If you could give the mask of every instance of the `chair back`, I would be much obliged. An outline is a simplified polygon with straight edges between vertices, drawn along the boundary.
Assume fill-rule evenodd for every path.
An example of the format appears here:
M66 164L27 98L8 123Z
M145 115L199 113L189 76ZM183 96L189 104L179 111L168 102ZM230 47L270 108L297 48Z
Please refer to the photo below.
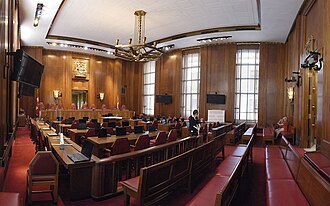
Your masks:
M113 155L117 155L130 152L130 145L128 139L129 138L118 138L118 140L117 138L112 146L111 151L111 156Z
M152 124L151 126L152 126L157 129L158 127L158 121L155 119Z
M54 156L51 151L38 151L34 157L31 161L29 165L29 173L31 176L36 175L57 175L58 173L59 164L55 157Z
M86 132L85 137L91 137L96 136L95 131L95 129L88 129L87 134Z
M92 128L94 128L94 123L90 121L89 123L88 121L87 125L86 123L87 127Z
M75 123L71 125L70 128L71 129L77 129L77 124ZM76 121L76 120L75 119L75 121Z
M168 140L167 141L169 142L176 141L177 137L177 133L176 129L172 129L169 133L168 136Z
M125 126L126 132L131 133L132 133L132 129L131 126Z
M108 122L103 122L101 126L104 127L108 127Z
M166 132L162 131L160 131L157 135L155 143L155 145L160 145L166 143L167 139Z
M186 127L187 125L185 121L182 122L182 127Z
M150 147L150 140L149 135L141 135L136 141L134 151L135 149L135 151L144 149Z
M115 135L115 133L112 127L106 127L107 131L107 134L114 135Z

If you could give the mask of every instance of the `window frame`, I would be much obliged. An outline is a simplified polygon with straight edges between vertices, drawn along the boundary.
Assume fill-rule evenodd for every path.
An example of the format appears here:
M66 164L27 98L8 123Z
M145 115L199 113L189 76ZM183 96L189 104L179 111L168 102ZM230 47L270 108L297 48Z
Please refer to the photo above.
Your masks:
M143 74L142 72L143 80L143 86L142 84L143 90L143 97L142 110L144 114L150 115L154 115L155 111L155 99L156 75L156 63L155 61L151 61L149 62L145 62L143 65ZM145 89L146 86L153 86L152 91L153 89L153 92L149 94L146 94ZM152 105L146 105L149 103L145 101L147 97L153 97L153 103L150 104ZM153 75L154 77L153 76L154 81L152 82L151 83L149 78L148 82L146 76L150 76L148 75ZM149 67L148 69L145 67Z

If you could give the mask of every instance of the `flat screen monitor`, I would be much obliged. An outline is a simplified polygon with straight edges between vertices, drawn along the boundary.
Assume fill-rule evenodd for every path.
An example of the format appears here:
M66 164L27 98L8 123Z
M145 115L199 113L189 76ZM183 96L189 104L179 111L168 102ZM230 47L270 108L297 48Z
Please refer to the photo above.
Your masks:
M19 49L15 52L14 57L14 67L11 77L12 75L12 80L17 81L21 83L26 84L32 87L40 87L41 78L44 70L44 65L43 65L36 60L30 56L25 52L24 51Z
M226 97L225 95L215 94L207 94L207 103L218 104L225 104L226 102Z
M156 95L156 103L163 103L167 104L172 103L172 96L170 95Z
M21 84L20 82L19 87L19 97L26 96L34 96L35 90L35 88L31 86L26 84Z

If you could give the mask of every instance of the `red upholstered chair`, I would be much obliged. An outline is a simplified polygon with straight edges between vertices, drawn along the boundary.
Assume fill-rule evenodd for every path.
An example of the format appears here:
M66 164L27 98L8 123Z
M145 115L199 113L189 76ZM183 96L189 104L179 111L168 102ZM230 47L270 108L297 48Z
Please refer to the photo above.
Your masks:
M102 111L103 110L107 109L106 104L102 104L101 109L102 107Z
M97 134L95 134L95 129L93 128L90 129L89 128L85 135L80 137L80 139L79 143L81 144L89 137L97 136Z
M175 128L177 132L177 136L180 137L181 137L181 128L182 128L180 123L178 122L176 122L174 128L174 130Z
M158 133L156 139L150 140L152 146L156 145L160 145L166 143L167 139L167 137L166 132L161 131L161 132Z
M75 104L73 102L71 105L71 109L74 110L76 110L77 109Z
M103 122L101 126L105 128L108 127L108 122Z
M187 126L185 121L182 122L182 127L186 127Z
M149 135L141 135L136 141L135 145L131 145L131 146L134 150L135 151L144 149L150 147L150 140Z
M89 128L94 128L94 123L90 121L91 122L89 122L85 125Z
M151 126L152 126L156 129L158 129L158 120L154 120Z
M52 194L54 203L57 203L58 195L58 179L59 163L50 151L39 151L30 162L28 171L27 172L27 194L28 202L32 204L32 193L50 192ZM32 190L35 186L49 186L49 190L42 190L36 191Z
M132 129L131 126L125 126L126 132L131 133L132 133Z
M130 145L128 139L129 138L118 138L118 140L117 138L112 146L111 151L111 156L116 155L117 155L130 152Z
M107 131L107 134L114 135L115 135L115 133L112 127L106 127Z
M176 141L177 137L177 133L176 129L172 129L169 133L168 135L167 142L169 142Z
M83 104L82 107L82 109L88 109L88 108L87 104Z
M77 124L75 119L75 123L70 126L70 129L77 129Z
M7 192L0 192L0 205L7 206L19 206L23 205L22 203L22 199L19 193Z
M94 109L92 110L96 109L96 108L95 104L92 104L90 108L90 109Z

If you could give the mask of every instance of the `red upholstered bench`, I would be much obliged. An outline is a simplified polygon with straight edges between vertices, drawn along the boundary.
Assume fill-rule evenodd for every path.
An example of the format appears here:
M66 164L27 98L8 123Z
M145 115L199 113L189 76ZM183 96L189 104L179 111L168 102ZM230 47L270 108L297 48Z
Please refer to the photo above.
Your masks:
M203 206L214 205L214 202L215 204L217 194L220 188L224 188L227 183L229 179L229 177L219 176L221 175L215 175L198 193L198 194L193 197L186 205L193 206Z
M20 194L18 193L1 192L0 192L0 205L3 206L20 206L22 201L20 197Z
M290 126L289 124L288 129L287 131L282 131L281 134L283 136L288 140L290 141L290 139L293 144L295 141L295 126L294 128L291 124Z
M329 173L330 167L330 159L325 156L321 153L317 152L309 152L311 153L306 153L304 157L316 170L320 172L323 177L325 177L330 183L330 171Z
M278 147L271 147L267 146L265 151L266 153L266 159L283 159L283 155L281 149Z

